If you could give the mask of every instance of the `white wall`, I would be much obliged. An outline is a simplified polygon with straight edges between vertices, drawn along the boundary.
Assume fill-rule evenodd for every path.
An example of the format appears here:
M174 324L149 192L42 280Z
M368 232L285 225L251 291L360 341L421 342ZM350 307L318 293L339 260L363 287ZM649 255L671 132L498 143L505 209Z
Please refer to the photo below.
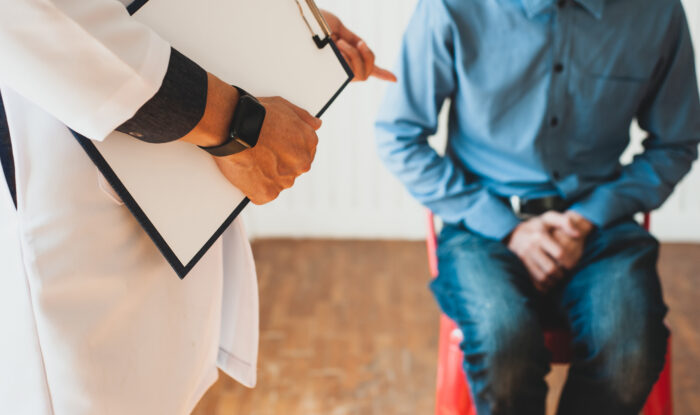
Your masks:
M376 80L365 84L352 84L324 116L324 125L320 132L320 144L312 171L298 180L294 188L283 193L277 201L267 206L246 208L245 218L252 237L388 238L407 239L420 239L424 237L424 215L422 207L409 196L398 182L384 169L375 153L373 123L383 92L383 85ZM377 54L379 64L392 67L397 56L402 32L416 4L416 0L318 0L319 6L331 10L341 17L348 26L362 36ZM662 209L654 213L652 221L653 231L662 240L700 241L700 164L699 162ZM697 59L700 63L700 0L684 0L696 49ZM641 133L634 129L634 137L639 141ZM636 150L638 146L632 146L630 152ZM444 129L437 136L444 136Z

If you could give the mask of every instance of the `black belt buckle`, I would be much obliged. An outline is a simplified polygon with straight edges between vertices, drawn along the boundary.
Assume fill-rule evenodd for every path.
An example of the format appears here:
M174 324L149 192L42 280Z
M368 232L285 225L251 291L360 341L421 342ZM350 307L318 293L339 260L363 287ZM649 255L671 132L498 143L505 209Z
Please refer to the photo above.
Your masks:
M519 219L526 220L543 214L546 212L551 211L564 212L568 207L568 203L562 198L558 196L550 196L539 198L527 199L521 198L518 196L510 196L510 205L513 211Z

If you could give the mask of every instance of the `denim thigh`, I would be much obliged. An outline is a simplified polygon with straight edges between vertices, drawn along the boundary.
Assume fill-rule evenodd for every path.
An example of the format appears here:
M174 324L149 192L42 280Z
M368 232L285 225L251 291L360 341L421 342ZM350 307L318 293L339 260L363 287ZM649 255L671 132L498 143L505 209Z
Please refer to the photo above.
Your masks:
M540 296L533 287L523 264L503 243L480 236L462 227L447 225L441 233L438 246L439 275L430 285L443 311L458 324L465 336L461 345L465 358L464 365L476 406L480 414L543 414L547 389L544 378L549 369L550 354L545 347L540 320L541 309Z
M430 285L443 311L457 323L482 317L495 311L500 314L513 314L513 310L524 307L539 311L540 307L535 300L536 292L529 279L526 269L518 257L501 242L481 236L461 226L446 224L439 235L437 252L439 273L436 279Z
M659 244L651 235L635 222L630 220L596 231L589 237L581 263L568 282L558 290L558 301L569 322L574 338L574 358L560 406L560 414L584 413L583 407L601 414L631 414L638 413L664 365L668 332L664 324L667 308L664 303L657 268Z

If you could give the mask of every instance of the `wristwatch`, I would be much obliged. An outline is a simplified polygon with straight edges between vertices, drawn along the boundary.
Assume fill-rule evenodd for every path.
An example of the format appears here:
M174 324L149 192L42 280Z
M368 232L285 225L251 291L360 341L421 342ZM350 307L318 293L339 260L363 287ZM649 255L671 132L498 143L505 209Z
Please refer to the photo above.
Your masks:
M229 130L227 141L220 145L211 147L204 147L200 146L200 148L217 157L222 157L232 155L251 148L257 144L266 114L264 106L254 97L241 88L236 87L239 93L239 98Z

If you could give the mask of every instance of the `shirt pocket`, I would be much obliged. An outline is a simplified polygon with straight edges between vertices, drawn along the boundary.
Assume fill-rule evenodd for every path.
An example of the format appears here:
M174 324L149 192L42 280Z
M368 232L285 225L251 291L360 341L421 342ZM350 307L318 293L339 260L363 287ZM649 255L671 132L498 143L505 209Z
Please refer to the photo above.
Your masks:
M572 58L572 65L581 73L594 78L612 81L627 82L646 82L651 79L660 68L661 61L656 45L650 45L646 47L639 42L629 39L625 42L614 42L610 44L604 44L593 50L589 50L585 53L573 53ZM575 45L575 49L582 50L591 49L583 45Z
M587 68L582 68L577 65L572 65L569 80L569 93L574 104L572 109L575 113L576 125L576 135L586 141L585 148L578 149L593 156L596 150L609 149L622 152L628 143L628 134L631 122L635 117L649 87L650 77L641 73L629 72L623 72L611 73L606 75L594 73Z

